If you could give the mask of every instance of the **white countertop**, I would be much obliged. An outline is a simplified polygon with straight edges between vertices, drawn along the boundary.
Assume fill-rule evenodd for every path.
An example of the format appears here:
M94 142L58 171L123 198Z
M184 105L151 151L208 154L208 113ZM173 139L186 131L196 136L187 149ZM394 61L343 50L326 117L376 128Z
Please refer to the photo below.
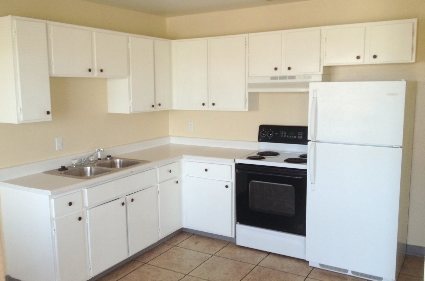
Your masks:
M126 158L151 161L150 162L91 179L81 179L58 176L42 173L38 173L12 179L2 182L3 186L18 188L23 190L46 194L47 195L56 195L92 186L118 178L159 166L184 158L188 158L207 161L225 161L234 162L234 158L239 158L255 151L251 150L200 146L176 144L168 144L136 151L119 155L111 155Z

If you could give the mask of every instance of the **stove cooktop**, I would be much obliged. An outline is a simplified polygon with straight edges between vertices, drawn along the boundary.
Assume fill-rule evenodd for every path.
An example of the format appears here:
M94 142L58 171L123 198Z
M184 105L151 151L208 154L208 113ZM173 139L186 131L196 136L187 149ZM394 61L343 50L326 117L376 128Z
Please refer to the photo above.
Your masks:
M260 125L258 138L259 144L259 150L234 161L237 163L249 164L256 165L271 166L291 168L302 169L307 169L307 127L303 126L290 126L268 125Z

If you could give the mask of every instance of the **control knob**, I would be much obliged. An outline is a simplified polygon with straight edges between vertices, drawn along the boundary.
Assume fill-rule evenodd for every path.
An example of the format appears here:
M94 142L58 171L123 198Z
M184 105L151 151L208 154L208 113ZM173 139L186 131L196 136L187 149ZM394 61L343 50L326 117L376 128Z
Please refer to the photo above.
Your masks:
M264 130L263 129L260 133L260 136L263 138L267 136L267 132Z
M271 139L274 135L273 131L269 131L267 135L270 139Z

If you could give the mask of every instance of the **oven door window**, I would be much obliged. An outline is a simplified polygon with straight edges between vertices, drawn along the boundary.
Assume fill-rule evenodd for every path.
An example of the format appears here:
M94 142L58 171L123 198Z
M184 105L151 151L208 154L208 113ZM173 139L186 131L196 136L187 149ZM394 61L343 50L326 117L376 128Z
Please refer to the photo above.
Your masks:
M249 184L249 206L252 211L284 216L288 216L289 217L295 215L295 191L294 186L286 184L271 183L252 180Z

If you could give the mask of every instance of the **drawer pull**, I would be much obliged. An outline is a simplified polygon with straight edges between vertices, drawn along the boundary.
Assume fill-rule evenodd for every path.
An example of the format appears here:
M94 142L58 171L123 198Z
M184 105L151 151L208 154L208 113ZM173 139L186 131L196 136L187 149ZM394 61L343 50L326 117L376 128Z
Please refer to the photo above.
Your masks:
M169 173L172 173L172 170L169 170Z
M103 73L103 69L99 69L101 70L99 71Z
M278 67L274 67L274 70L277 71L278 69Z
M90 67L88 70L88 72L91 72L92 71Z
M71 206L74 204L71 202L69 202L68 205Z
M78 221L81 221L82 219L82 217L78 217Z
M176 181L176 184L180 183L178 182L180 181Z
M126 204L123 202L120 204L123 206Z
M136 201L132 198L131 201L132 202Z
M356 59L360 59L361 57L360 56L356 56Z
M377 55L373 55L373 59L376 59L377 57Z
M208 169L205 169L205 172L208 172Z
M228 185L225 185L225 188L228 188Z

